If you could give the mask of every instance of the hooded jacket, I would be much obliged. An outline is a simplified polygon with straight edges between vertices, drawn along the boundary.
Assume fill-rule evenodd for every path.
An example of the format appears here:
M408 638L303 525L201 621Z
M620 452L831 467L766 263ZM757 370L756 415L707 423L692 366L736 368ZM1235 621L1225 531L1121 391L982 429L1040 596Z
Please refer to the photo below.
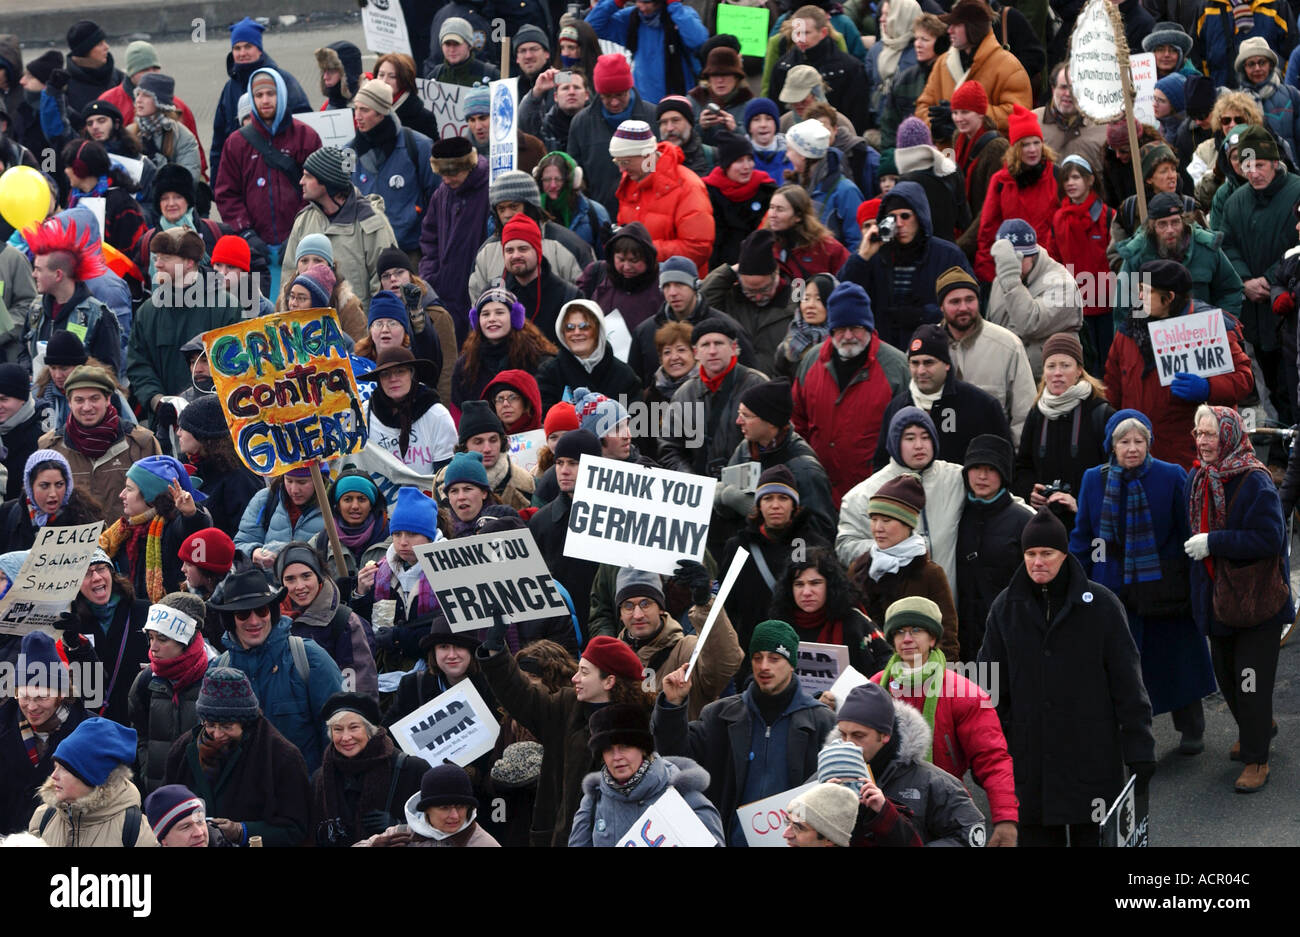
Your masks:
M541 413L548 411L555 403L572 398L572 390L584 386L624 405L640 398L641 381L629 365L618 359L608 343L604 314L599 306L590 300L573 300L569 308L580 303L584 311L597 323L596 348L590 355L580 358L570 351L565 341L563 318L557 317L553 326L558 354L546 362L538 370L537 383L541 393Z
M41 804L33 815L27 831L40 837L48 846L71 847L122 847L126 812L130 808L141 809L140 792L131 781L131 767L123 764L115 767L104 784L95 787L76 801L59 803L51 779L47 779L38 790ZM155 847L160 845L147 821L141 812L138 835L133 845L139 847ZM42 832L39 827L48 812L53 814Z
M462 334L470 304L465 288L479 247L486 234L490 212L488 187L489 171L487 159L480 157L462 184L453 190L448 185L439 185L429 203L421 228L419 274L442 300L456 322L458 336Z
M361 145L364 139L360 133L349 144L358 155L351 181L362 196L378 195L398 246L405 251L418 250L422 216L440 179L431 167L430 159L433 142L428 136L416 130L402 126L394 114L383 117L397 134L389 149Z
M658 280L658 257L654 241L644 225L637 221L618 228L617 237L612 237L605 243L603 260L598 260L586 267L577 281L578 290L585 298L593 300L603 310L618 310L628 330L635 330L661 308L663 299ZM616 255L623 239L629 239L637 244L646 263L646 271L638 277L627 279L618 274L615 264Z
M856 253L861 240L861 229L856 220L857 211L863 200L862 192L850 176L850 167L838 148L831 147L813 170L811 178L807 186L808 194L820 208L819 219L837 239L841 241L850 253Z
M1036 253L1028 275L1022 278L1020 271L1021 255L1015 254L1011 263L996 262L996 275L991 288L985 315L988 321L1007 327L1021 339L1028 357L1035 381L1041 376L1043 365L1042 347L1047 338L1059 332L1077 332L1082 324L1082 297L1072 273L1041 247Z
M54 449L67 459L72 470L75 486L94 497L103 507L105 524L110 525L122 517L122 506L118 496L125 482L127 470L135 463L148 456L161 454L161 447L156 437L142 426L123 424L120 428L121 435L99 458L93 459L77 450L66 440L66 424L44 434L37 443L39 448Z
M966 199L966 179L954 161L931 145L917 145L894 149L895 165L901 175L900 181L914 181L923 187L930 207L933 227L943 239L955 242L971 224L971 212Z
M210 148L211 174L213 179L219 178L220 162L226 143L232 141L231 136L239 130L238 103L240 96L247 92L253 74L264 67L274 70L283 84L283 90L277 85L278 98L288 114L304 113L312 110L309 100L296 78L281 67L264 51L256 61L246 64L235 64L232 52L227 54L226 69L229 77L220 94L214 115L212 144ZM234 225L222 212L223 221ZM276 123L280 123L279 108ZM318 141L313 149L321 146Z
M428 822L423 812L416 809L422 795L417 791L406 800L404 807L406 823L390 827L382 833L356 843L355 846L370 847L381 845L400 845L412 847L439 848L472 847L499 847L500 843L477 822L477 809L471 810L468 824L456 834L447 835L434 829ZM403 841L396 843L383 843L382 838L397 836Z
M1065 199L1054 215L1051 223L1049 252L1068 267L1072 267L1076 284L1098 283L1109 271L1110 265L1106 253L1109 237L1109 231L1115 212L1103 202L1096 192L1088 192L1084 202L1077 204ZM1111 308L1098 293L1089 289L1095 304L1084 306L1083 316L1106 315L1111 313Z
M621 226L638 220L645 225L655 243L658 259L662 261L678 254L696 262L700 277L706 276L715 238L715 226L708 192L701 179L683 166L684 154L679 146L661 141L657 146L658 157L653 171L635 182L625 172L615 192L618 203L617 222Z
M1029 76L1020 62L1011 52L1002 48L991 27L975 51L969 69L962 67L959 49L951 48L939 58L931 69L925 88L916 101L915 115L929 124L929 108L943 101L950 101L957 86L963 81L976 81L984 87L989 101L988 116L995 121L1000 132L1008 132L1008 117L1017 103L1029 110L1033 105L1033 91Z
M354 187L333 216L327 216L316 202L307 202L298 212L285 245L282 260L282 282L291 282L296 275L296 264L293 259L299 242L308 234L323 233L329 238L334 254L334 265L339 277L350 284L364 308L368 308L371 297L380 290L378 259L384 249L399 246L393 228L386 215L384 198L379 194L361 195Z
M632 28L636 31L633 61L633 73L636 87L646 100L657 101L671 93L686 94L697 86L700 67L697 52L710 36L698 12L688 4L670 3L659 7L654 17L648 20L640 15L636 7L623 5L614 0L602 0L586 14L586 21L601 39L628 46ZM675 57L681 74L668 77L667 70L672 61L666 53L665 29L661 19L666 16L670 19L679 40Z
M635 788L626 792L616 790L609 785L601 771L589 773L582 781L583 798L575 817L568 841L569 847L616 847L639 817L672 787L680 794L699 820L707 827L719 846L723 845L723 826L718 811L703 793L709 786L709 774L689 758L653 756L649 768Z
M215 175L214 198L223 221L237 231L253 228L266 244L276 247L286 240L304 203L298 180L268 165L239 130L236 122L223 144L221 165ZM323 145L315 129L292 119L293 104L285 77L277 69L271 67L250 71L248 83L259 71L271 75L275 81L277 98L275 115L269 127L255 110L249 125L275 149L289 155L300 167L310 154ZM217 165L218 149L214 142L213 161ZM219 104L216 121L223 120Z
M955 369L950 369L939 398L932 403L926 411L937 428L938 447L935 457L956 464L963 464L970 441L980 434L997 434L1011 441L1010 427L1001 405L987 393L978 387L957 378ZM916 406L910 391L911 378L905 370L900 377L901 388L897 389L882 418L873 460L874 469L879 470L889 464L888 429L896 413L905 407ZM906 359L901 365L906 368ZM1009 485L1009 472L1006 479Z

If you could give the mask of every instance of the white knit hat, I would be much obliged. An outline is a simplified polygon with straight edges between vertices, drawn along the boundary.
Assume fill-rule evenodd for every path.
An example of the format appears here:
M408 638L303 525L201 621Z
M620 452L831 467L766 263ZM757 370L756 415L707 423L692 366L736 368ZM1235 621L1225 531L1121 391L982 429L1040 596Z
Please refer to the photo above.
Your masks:
M792 820L808 824L818 833L838 846L848 847L857 818L859 798L852 790L839 784L823 783L794 798L785 810Z
M819 159L826 156L831 138L830 131L819 120L809 119L793 126L786 134L787 143L798 153L808 159Z
M610 141L609 148L610 156L615 159L626 156L647 155L656 152L656 140L648 123L638 120L626 120L619 125Z

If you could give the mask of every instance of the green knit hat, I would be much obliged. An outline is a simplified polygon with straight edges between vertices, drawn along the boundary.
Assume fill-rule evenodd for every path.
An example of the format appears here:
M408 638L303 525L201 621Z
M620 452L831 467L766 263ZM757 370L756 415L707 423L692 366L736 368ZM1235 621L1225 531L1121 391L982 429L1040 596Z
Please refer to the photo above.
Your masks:
M922 596L911 596L894 601L886 611L884 632L885 640L892 644L894 634L903 627L918 626L923 628L939 641L943 634L942 615L938 605L930 599Z
M757 625L752 633L749 644L749 655L753 655L760 652L772 652L785 657L792 667L796 665L799 640L798 635L788 623L778 620L766 620Z

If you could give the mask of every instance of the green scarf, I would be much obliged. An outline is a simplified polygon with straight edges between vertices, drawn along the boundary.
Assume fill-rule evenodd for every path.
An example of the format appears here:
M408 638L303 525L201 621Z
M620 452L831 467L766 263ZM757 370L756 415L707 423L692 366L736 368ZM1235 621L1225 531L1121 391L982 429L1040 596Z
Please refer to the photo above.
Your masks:
M931 732L931 743L925 754L925 760L932 763L934 723L938 699L942 694L943 671L946 667L946 657L936 645L931 651L928 658L919 672L919 686L917 674L904 674L905 665L901 657L896 653L888 660L881 677L881 685L889 690L891 682L898 681L904 693L911 695L918 691L924 695L922 714ZM937 680L939 692L932 694L924 693L933 680Z

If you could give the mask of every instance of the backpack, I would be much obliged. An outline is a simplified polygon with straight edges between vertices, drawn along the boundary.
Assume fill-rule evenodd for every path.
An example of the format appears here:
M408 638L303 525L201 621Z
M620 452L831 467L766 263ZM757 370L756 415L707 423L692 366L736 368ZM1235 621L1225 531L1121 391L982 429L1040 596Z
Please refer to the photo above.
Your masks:
M308 682L310 671L310 665L304 638L290 634L289 639L289 645L295 671L305 686ZM217 667L231 667L231 656L228 650L217 657L213 665Z
M141 809L137 804L128 807L125 813L121 837L121 845L128 848L136 847L138 840L141 818ZM42 836L56 812L56 808L48 808L40 822L37 835Z

